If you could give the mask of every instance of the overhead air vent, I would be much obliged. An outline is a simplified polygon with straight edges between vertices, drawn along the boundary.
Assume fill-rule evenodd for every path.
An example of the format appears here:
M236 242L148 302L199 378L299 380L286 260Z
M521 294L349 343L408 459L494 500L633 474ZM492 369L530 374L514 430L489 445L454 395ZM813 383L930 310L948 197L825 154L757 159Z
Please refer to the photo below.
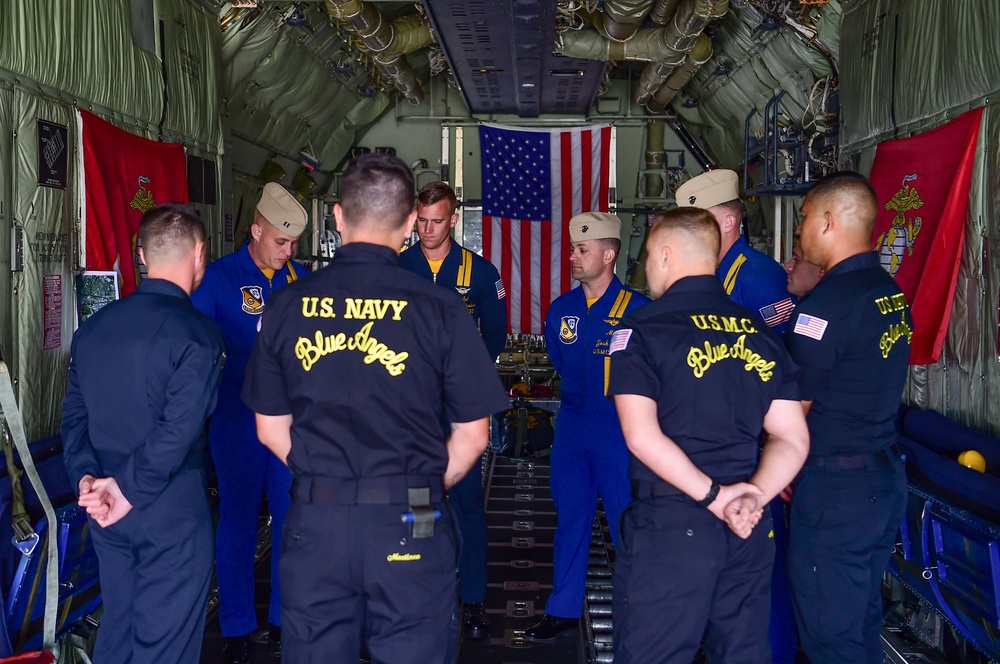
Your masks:
M499 0L492 2L477 0L436 0L432 3L425 1L424 6L472 113L508 113L526 117L536 117L543 113L585 114L594 99L603 74L604 63L556 56L551 53L555 29L555 3L532 0ZM561 85L560 76L549 72L572 72L572 85Z

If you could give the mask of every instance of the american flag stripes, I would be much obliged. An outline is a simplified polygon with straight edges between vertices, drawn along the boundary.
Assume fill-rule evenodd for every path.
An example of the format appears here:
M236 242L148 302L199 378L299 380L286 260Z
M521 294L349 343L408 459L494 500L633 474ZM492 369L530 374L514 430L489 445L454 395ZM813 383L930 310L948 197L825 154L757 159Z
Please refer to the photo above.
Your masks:
M509 308L511 332L542 334L544 318L550 303L572 286L568 266L569 245L568 222L573 215L586 211L607 211L612 133L610 125L557 130L516 128L484 124L480 126L483 182L483 254L496 266L509 290Z
M773 327L782 323L788 320L795 305L789 297L777 302L759 309L759 313L768 327Z
M824 319L802 313L799 313L793 329L793 333L806 336L816 340L821 340L828 325L828 321Z

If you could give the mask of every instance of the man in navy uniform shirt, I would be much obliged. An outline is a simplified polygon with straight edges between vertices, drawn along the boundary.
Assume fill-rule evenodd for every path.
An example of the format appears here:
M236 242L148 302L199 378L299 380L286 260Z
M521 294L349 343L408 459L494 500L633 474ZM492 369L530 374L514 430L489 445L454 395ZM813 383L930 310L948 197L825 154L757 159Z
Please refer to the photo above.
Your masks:
M751 247L741 232L744 213L743 204L739 197L739 178L733 170L719 169L703 173L685 182L677 189L676 198L678 206L691 206L708 210L719 225L721 241L717 267L715 272L732 300L764 319L765 323L783 337L788 327L789 316L794 304L786 289L786 276L779 264L773 259Z
M793 479L808 452L808 436L795 382L796 370L779 339L765 327L762 318L731 302L713 274L720 234L710 214L688 206L664 213L649 232L645 267L651 294L658 299L625 319L612 338L609 394L613 396L632 458L630 469L634 501L621 518L621 539L614 572L615 660L618 664L690 663L702 643L709 662L764 664L771 660L767 637L773 545L769 539L770 517L754 528L760 509ZM757 466L758 442L762 427L768 435Z
M488 261L452 240L450 233L458 221L457 198L451 187L445 182L433 182L423 187L417 195L417 227L420 241L400 255L400 265L416 274L445 288L453 289L463 300L478 326L490 357L495 359L505 347L508 324L505 289L496 268ZM458 520L462 534L459 562L460 598L463 605L463 633L468 638L486 638L489 633L489 625L483 605L486 593L488 532L485 515L481 465L477 464L449 493L449 500Z
M327 267L284 288L269 302L247 371L243 397L256 415L258 437L293 471L292 504L285 523L281 567L284 659L291 662L356 662L363 638L374 661L402 664L445 664L457 638L456 562L458 538L444 494L477 463L488 441L488 417L508 404L501 382L466 307L458 297L405 271L398 264L398 252L413 225L413 177L406 165L393 155L362 155L344 174L334 214L344 245ZM442 432L442 420L450 423L450 436Z
M705 172L683 183L676 192L677 205L688 205L708 210L720 228L721 242L716 274L723 283L725 291L733 301L762 317L768 326L783 337L787 333L788 322L795 300L788 294L786 273L775 260L751 247L741 232L745 209L739 197L739 177L733 170L720 169ZM793 664L797 656L798 644L793 605L787 581L787 541L788 531L785 520L786 509L783 501L775 500L770 506L776 544L775 576L772 591L771 621L769 628L774 664Z
M619 217L609 213L587 212L574 216L569 223L571 276L582 284L556 299L547 312L545 326L547 350L561 381L561 400L551 457L551 488L558 519L553 559L553 589L547 600L543 619L524 633L529 640L545 642L577 626L582 613L592 528L599 494L611 529L612 541L617 543L617 517L630 501L627 450L613 405L606 398L611 336L623 317L649 301L646 297L623 286L613 271L621 246Z
M101 527L90 530L99 562L104 611L93 660L110 664L199 663L213 559L212 521L205 483L206 420L213 407L225 359L223 336L219 326L192 307L189 296L201 280L205 269L205 228L196 212L184 204L165 204L146 211L140 223L141 257L149 272L134 294L108 305L84 323L74 337L61 431L68 474L78 488L81 503Z
M789 351L802 370L800 386L812 442L809 458L793 490L790 540L789 573L804 651L814 663L881 663L882 579L906 504L906 479L896 445L895 420L907 375L912 325L909 307L897 283L881 268L877 254L871 250L872 231L879 208L875 193L863 175L840 171L816 181L801 207L800 246L804 259L826 270L820 282L796 307L788 340Z
M239 399L244 373L265 303L276 290L293 281L306 269L290 261L308 219L305 211L295 198L278 183L267 183L256 208L249 240L238 250L209 264L203 283L191 298L197 308L218 322L224 331L230 360L223 375L218 404L210 419L209 440L219 485L220 515L216 536L219 595L219 621L224 638L223 659L225 664L245 664L250 659L250 635L256 628L254 565L262 497L266 494L271 521L271 589L268 614L270 644L280 644L280 590L278 570L280 558L280 532L289 503L290 472L256 438L253 414Z

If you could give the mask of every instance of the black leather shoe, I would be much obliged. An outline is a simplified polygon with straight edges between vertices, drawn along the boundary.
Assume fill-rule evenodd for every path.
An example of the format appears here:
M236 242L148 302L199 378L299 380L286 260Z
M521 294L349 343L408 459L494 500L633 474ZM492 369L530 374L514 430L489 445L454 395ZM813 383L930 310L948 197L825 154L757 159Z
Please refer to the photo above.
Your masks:
M463 604L463 636L468 639L481 639L489 637L489 622L483 604L478 603L467 603Z
M562 618L548 615L545 615L539 622L525 630L524 635L527 640L534 642L549 642L553 640L561 634L568 631L577 629L579 625L579 619Z
M250 657L250 639L249 635L235 637L225 637L222 652L222 660L224 664L248 664Z
M280 657L281 653L282 628L269 623L269 627L265 643L268 654L274 657Z

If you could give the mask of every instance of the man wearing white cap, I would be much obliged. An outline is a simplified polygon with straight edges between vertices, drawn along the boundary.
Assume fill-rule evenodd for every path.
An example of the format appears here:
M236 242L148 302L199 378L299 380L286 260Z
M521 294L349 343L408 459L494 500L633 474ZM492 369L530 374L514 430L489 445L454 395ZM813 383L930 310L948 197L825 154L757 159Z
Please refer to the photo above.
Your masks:
M629 455L613 403L606 396L610 365L610 340L622 317L650 301L644 296L623 286L613 271L621 246L619 217L609 213L587 212L574 216L569 223L571 276L582 284L553 301L546 316L545 333L548 353L561 378L561 400L551 457L551 487L558 520L554 546L553 589L546 604L544 619L524 632L527 639L538 642L550 641L563 632L576 628L582 612L593 519L600 494L614 542L617 538L617 517L632 499L628 473Z
M736 172L726 169L706 171L682 184L675 194L678 206L692 206L709 211L720 227L721 245L716 273L731 300L760 316L769 327L781 336L785 336L796 300L788 291L788 279L783 267L770 257L752 248L741 233L744 208L739 196L739 180ZM796 659L798 643L794 611L786 574L788 533L785 503L776 498L770 505L776 551L769 632L774 664L792 664Z
M226 664L239 664L250 661L250 636L257 628L254 597L254 561L262 496L266 493L271 517L272 548L271 559L271 594L268 615L270 641L280 642L280 602L278 568L281 529L290 501L291 476L286 466L258 441L253 413L240 399L244 374L266 300L277 289L295 280L304 269L290 260L308 221L306 213L295 197L277 183L265 184L251 227L250 238L240 249L210 264L200 287L191 296L196 308L217 321L225 334L228 357L219 392L218 404L210 420L209 443L219 482L220 514L216 537L216 565L220 596L219 619L225 643L222 656Z
M676 191L677 206L691 206L708 210L719 225L722 239L717 273L730 299L762 317L767 325L783 337L786 332L794 303L786 289L786 274L776 261L751 247L741 232L744 209L739 194L739 180L736 172L724 168L705 172L685 182Z

